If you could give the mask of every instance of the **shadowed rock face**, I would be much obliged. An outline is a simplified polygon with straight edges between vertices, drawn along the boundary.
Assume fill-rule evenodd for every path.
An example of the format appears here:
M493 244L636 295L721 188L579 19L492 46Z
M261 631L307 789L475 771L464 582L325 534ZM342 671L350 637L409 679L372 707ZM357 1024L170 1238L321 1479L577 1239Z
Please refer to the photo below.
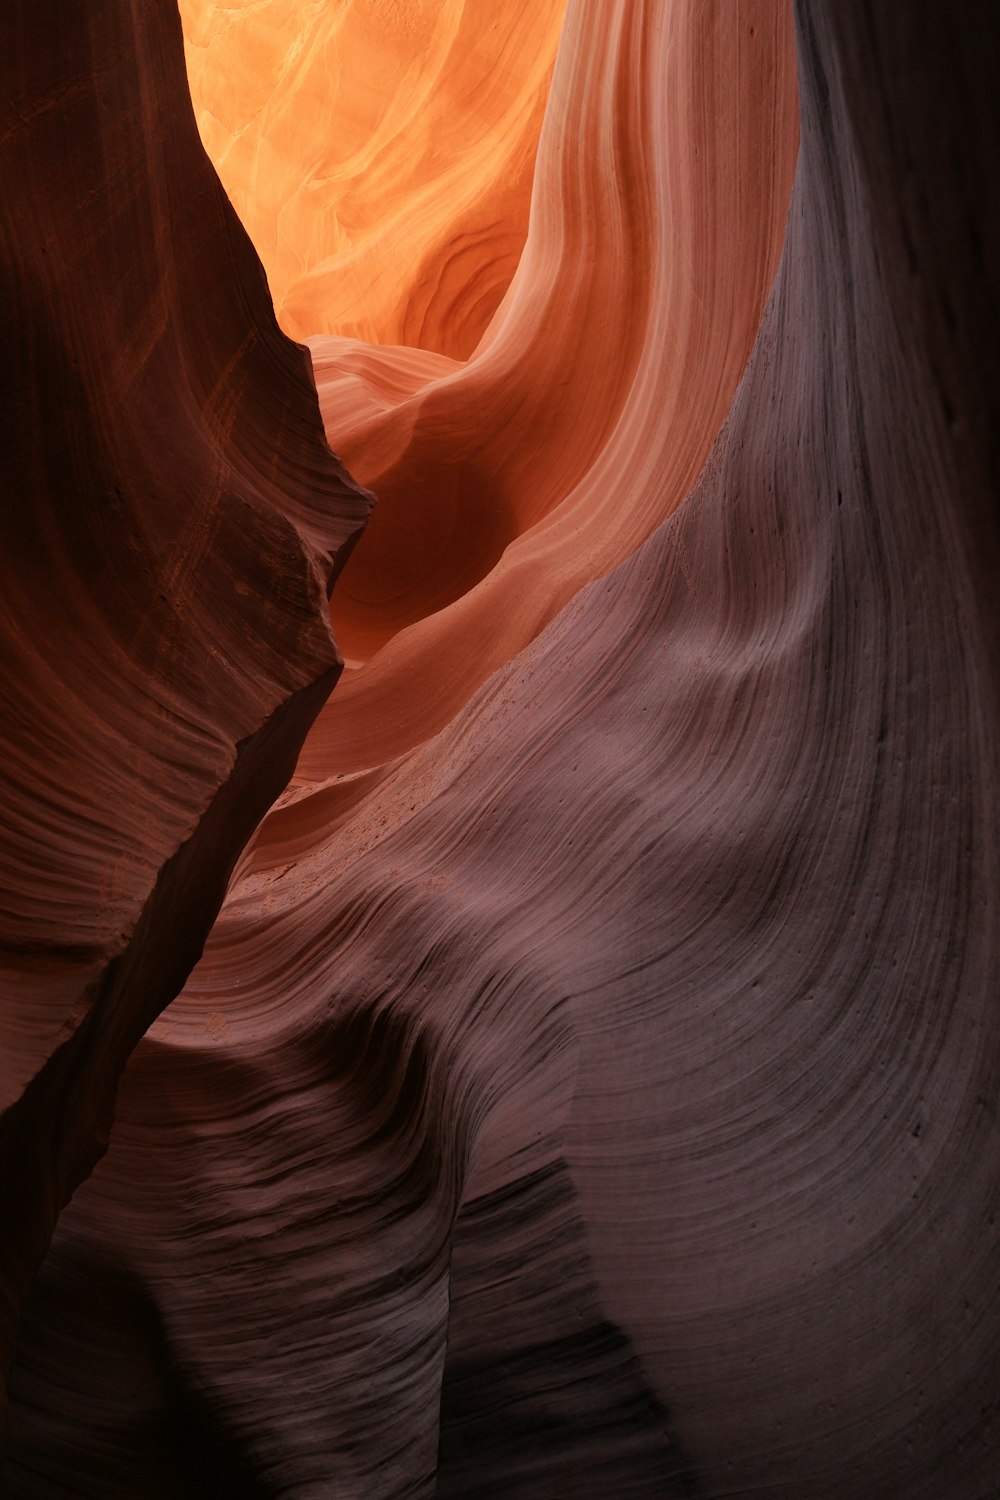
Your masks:
M1000 940L998 835L997 209L987 187L1000 151L995 7L801 0L796 16L802 139L783 255L750 361L702 477L673 516L515 646L510 658L329 813L330 787L308 770L331 736L322 724L306 746L294 799L266 822L184 991L137 1047L120 1084L111 1149L66 1210L23 1316L5 1481L12 1494L354 1496L801 1496L818 1500L988 1500L1000 1467L990 1415L1000 1379L1000 1038L993 1022ZM687 32L670 32L669 6L571 6L560 67L592 77L597 15L637 27L636 76L655 94ZM645 409L656 384L629 377L620 402L656 473L676 432ZM650 181L671 151L648 120ZM676 242L653 235L649 256L676 256ZM457 658L465 643L430 621Z
M349 480L325 445L306 354L277 332L258 261L202 152L186 94L179 23L168 6L134 8L108 0L62 15L12 5L0 23L0 166L7 206L0 245L6 379L3 388L3 776L0 1080L0 1368L6 1370L21 1292L40 1262L58 1211L106 1146L117 1078L129 1052L196 963L238 853L291 772L303 735L341 668L325 610L332 573L367 516L368 497Z

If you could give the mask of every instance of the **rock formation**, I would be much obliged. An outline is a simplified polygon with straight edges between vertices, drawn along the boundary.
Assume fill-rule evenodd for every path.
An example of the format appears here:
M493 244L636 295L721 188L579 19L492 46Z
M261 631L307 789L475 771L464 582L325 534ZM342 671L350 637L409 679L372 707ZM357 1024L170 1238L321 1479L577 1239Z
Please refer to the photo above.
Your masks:
M41 1260L58 1211L106 1146L117 1077L132 1047L181 986L197 958L243 844L288 778L304 734L341 668L325 606L335 570L366 516L370 500L341 471L324 441L307 356L277 331L258 261L201 150L186 89L179 21L168 6L148 7L138 18L123 0L104 0L66 14L9 7L0 25L3 114L0 161L8 206L0 248L8 373L3 392L3 769L0 1109L0 1379L6 1372L20 1296Z
M1000 1374L1000 1042L991 1016L1000 966L998 787L998 213L988 187L1000 150L995 6L798 0L795 16L801 143L781 250L796 126L787 13L778 1L570 0L539 152L528 244L507 296L471 360L319 340L312 345L327 432L385 507L337 585L332 614L350 668L307 737L294 779L244 855L199 964L163 1018L116 1000L143 1036L120 1079L110 1149L66 1209L24 1309L12 1391L6 1484L23 1495L388 1497L802 1496L806 1500L988 1500L1000 1472L992 1415ZM325 692L315 601L286 584L320 532L343 544L363 505L321 451L301 370L260 309L229 290L268 354L311 463L239 467L244 445L261 458L258 427L208 423L245 364L185 362L179 333L135 431L158 432L155 496L175 497L206 430L294 548L264 550L275 594L252 571L245 616L207 665L214 616L186 612L184 721L231 748L213 782L202 761L181 766L206 804L228 773L234 746L294 691ZM142 762L114 762L115 705L139 714L94 620L146 590L136 552L102 573L100 548L67 553L78 511L35 481L64 601L91 598L60 636L101 663L86 756L70 778L39 728L23 783L51 885L60 849L146 848L146 875L177 846L154 831L197 799L166 778L177 759L147 735ZM56 944L94 909L68 879L22 965L36 986L9 1015L12 1036L57 995ZM231 289L254 283L247 246L207 185L213 220L166 196L183 231L232 244ZM11 639L44 642L52 608L30 567L38 548L17 555ZM51 647L16 684L40 723L67 723ZM78 801L127 775L149 794L123 830ZM191 547L205 569L251 564L222 527ZM63 336L76 303L51 273L35 305ZM17 419L31 453L77 454L48 422ZM158 48L137 49L169 98L171 30ZM130 623L136 694L160 682ZM137 146L150 184L188 168ZM172 898L148 927L161 944L187 912ZM87 90L49 86L31 97L75 109ZM99 439L123 406L89 399ZM21 107L32 129L55 129L56 109ZM66 174L81 207L102 212L79 173ZM110 151L91 169L118 203ZM272 797L292 736L266 761ZM80 1089L93 1077L90 1052L72 1061ZM29 366L23 409L46 390ZM185 328L182 276L167 305Z
M566 0L490 0L488 16L480 0L346 0L313 6L273 0L235 6L225 0L181 0L192 94L203 140L265 266L280 325L294 337L330 333L466 357L481 337L516 267L526 234L535 150Z

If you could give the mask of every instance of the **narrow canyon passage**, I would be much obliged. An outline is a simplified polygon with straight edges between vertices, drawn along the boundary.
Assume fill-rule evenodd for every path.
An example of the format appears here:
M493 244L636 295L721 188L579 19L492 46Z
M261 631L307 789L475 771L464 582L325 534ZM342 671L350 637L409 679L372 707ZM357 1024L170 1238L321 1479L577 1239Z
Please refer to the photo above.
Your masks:
M0 243L21 378L3 418L18 504L5 517L6 800L0 1281L9 1388L2 1494L540 1500L797 1495L806 1500L989 1500L1000 1472L992 1410L1000 1380L1000 1043L991 1017L1000 966L997 437L1000 214L986 186L1000 154L1000 18L992 5L807 0L592 0L310 5L98 2L45 37L18 4L0 25L9 101L0 158L19 208Z
M715 439L750 351L781 251L798 136L792 13L772 0L731 4L580 4L573 0L538 145L528 232L528 184L522 185L523 252L502 305L466 361L444 359L447 325L421 328L430 347L398 347L398 326L368 317L377 347L347 336L354 326L314 289L313 324L336 323L338 336L310 339L326 433L355 475L378 494L378 505L333 599L333 623L348 669L302 751L294 788L255 840L254 865L276 864L356 810L389 769L446 725L486 678L532 640L583 585L629 554L686 495ZM314 19L295 47L294 83L283 73L248 94L237 122L229 58L234 17L190 0L185 9L195 110L235 203L251 222L263 214L254 189L272 145L318 55L354 58L356 8ZM542 125L537 86L539 63L553 58L560 25L545 30L522 0L506 10L504 102L517 125L498 145L477 112L460 162L467 186L451 209L447 243L465 243L474 183L476 257L466 247L464 293L495 268L499 256L487 232L503 208L507 158L533 144ZM343 256L363 282L394 251L397 298L423 304L427 271L409 243L443 233L440 219L419 214L411 133L401 162L392 125L397 111L412 125L403 95L376 121L374 154L387 223L409 206L406 236ZM478 10L428 6L428 45L443 98L480 99L466 33L484 30ZM379 56L415 44L410 23L392 8L381 20ZM304 229L293 197L284 234L285 257L307 257L313 220ZM282 315L284 267L267 220L261 247ZM299 157L266 191L283 199L305 170ZM251 8L239 34L247 51L264 29ZM302 189L303 202L344 189L326 177ZM271 4L265 14L297 26L297 8ZM440 251L429 279L444 281L450 255ZM215 120L229 109L230 130L219 144ZM370 47L373 17L362 8ZM436 141L437 115L423 128Z

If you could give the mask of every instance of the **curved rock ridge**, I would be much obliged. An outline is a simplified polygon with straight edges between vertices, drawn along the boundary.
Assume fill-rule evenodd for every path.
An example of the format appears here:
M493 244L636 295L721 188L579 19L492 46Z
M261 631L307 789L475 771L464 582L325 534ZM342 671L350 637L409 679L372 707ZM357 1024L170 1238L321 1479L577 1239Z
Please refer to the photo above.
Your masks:
M426 739L369 780L331 823L306 795L294 856L237 880L185 991L137 1048L122 1079L112 1147L66 1211L29 1303L15 1372L7 1486L36 1496L565 1497L751 1496L758 1500L989 1500L1000 1471L993 1414L1000 1377L1000 1037L992 1019L1000 967L998 513L1000 208L985 188L1000 153L1000 15L993 4L872 6L865 0L798 0L801 146L782 262L751 358L707 467L686 502L612 571L589 584ZM655 78L669 57L669 12L634 2ZM582 57L606 35L587 28L566 35Z
M304 732L341 669L325 602L334 575L365 520L371 501L333 458L324 437L307 353L277 331L259 263L201 149L186 93L180 25L169 9L103 0L44 21L37 8L7 6L0 28L0 172L9 204L0 235L7 371L2 398L2 777L0 972L0 1374L6 1373L19 1295L43 1256L57 1212L105 1146L118 1074L129 1051L195 965L238 853L291 772Z
M531 231L511 290L476 354L463 365L412 350L375 349L330 339L310 340L326 428L354 471L379 494L379 508L334 597L333 618L348 670L306 745L296 779L322 788L319 801L300 808L297 794L263 829L254 857L258 862L287 860L321 814L330 827L386 769L444 726L489 674L524 647L586 582L620 562L683 499L704 463L746 363L779 256L798 141L794 49L789 9L774 0L685 0L669 5L577 0L570 7L539 150Z
M191 92L203 141L264 263L281 327L296 339L325 332L385 344L413 345L463 359L473 350L512 279L527 229L534 156L566 0L354 0L307 6L287 0L180 0Z

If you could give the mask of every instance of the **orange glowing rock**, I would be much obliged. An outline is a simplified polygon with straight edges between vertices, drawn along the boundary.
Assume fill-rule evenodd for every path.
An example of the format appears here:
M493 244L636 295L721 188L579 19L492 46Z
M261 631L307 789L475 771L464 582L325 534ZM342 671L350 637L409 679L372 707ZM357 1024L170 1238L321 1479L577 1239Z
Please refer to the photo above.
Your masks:
M654 10L585 0L571 8L538 153L530 233L514 282L480 346L465 364L413 350L377 349L324 337L311 341L321 406L330 441L379 499L372 521L337 589L332 618L349 669L306 743L299 780L328 783L327 808L354 805L358 775L372 775L438 731L489 675L532 640L582 586L626 557L687 495L719 430L748 357L780 255L798 140L793 27L789 8L772 0L688 0ZM261 842L295 817L278 813Z
M66 1151L115 1121L108 1152L68 1205L20 1314L1 1493L60 1500L73 1495L395 1500L971 1499L995 1494L1000 1288L998 677L998 199L982 190L1000 156L999 8L797 0L800 131L787 0L571 0L539 147L526 249L501 306L467 359L423 325L410 348L315 336L318 405L301 351L276 335L253 259L193 137L173 8L97 0L47 27L19 0L2 155L22 213L11 243L15 486L7 593L15 833L9 895L28 913L11 951L39 989L4 1018L14 1060L96 918L106 936L109 876L131 897L190 825L79 1045L0 1133L0 1249L25 1243L16 1189L27 1182L46 1234L59 1203L36 1190L86 1175ZM364 77L391 80L388 18L434 60L423 6L318 1L304 29L272 38L308 114L343 64L343 110ZM320 404L330 438L381 497L376 519L336 584L331 615L350 664L196 956L244 832L286 777L308 715L254 729L267 706L316 702L337 668L322 585L343 559L367 507L320 441ZM297 145L264 108L277 95L236 33L282 13L263 3L231 11L233 76L262 102L253 129L265 188ZM401 310L416 308L416 252L397 265ZM457 194L438 221L447 245L466 210ZM501 178L483 156L474 165L487 202ZM235 770L202 817L198 810L240 744ZM461 14L487 32L495 5Z
M535 162L529 233L511 285L474 350L467 347L474 320L461 313L496 268L485 238L466 235L470 201L483 226L508 191L514 134L529 165L563 3L472 11L472 6L346 6L309 17L284 3L224 10L206 0L183 0L189 74L203 136L269 270L275 303L288 331L309 339L329 442L378 495L378 507L333 599L333 625L348 668L300 758L298 781L258 835L256 860L284 859L302 791L322 785L326 815L338 821L388 768L443 727L488 676L532 640L583 585L624 559L688 493L717 434L747 360L780 255L799 134L792 15L782 0L686 0L655 6L579 0L569 7ZM457 128L476 144L449 177L433 175L401 125L422 98L419 138L455 140ZM423 235L433 238L454 271L454 290L425 318ZM368 227L343 251L287 286L324 234L342 243L350 214ZM385 310L362 324L344 312L362 283L386 290ZM315 167L335 114L340 167ZM513 215L504 279L513 271L520 238ZM377 61L382 93L364 89ZM388 79L406 80L389 103Z
M381 343L413 344L460 357L470 353L500 300L517 263L526 231L534 155L566 0L389 0L346 0L336 5L305 6L285 0L225 5L221 0L180 0L191 92L204 143L265 265L280 325L294 337L330 332Z

